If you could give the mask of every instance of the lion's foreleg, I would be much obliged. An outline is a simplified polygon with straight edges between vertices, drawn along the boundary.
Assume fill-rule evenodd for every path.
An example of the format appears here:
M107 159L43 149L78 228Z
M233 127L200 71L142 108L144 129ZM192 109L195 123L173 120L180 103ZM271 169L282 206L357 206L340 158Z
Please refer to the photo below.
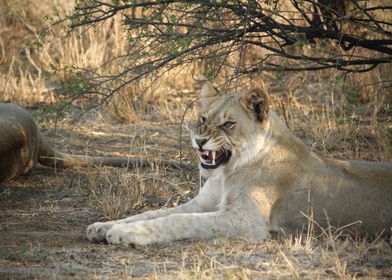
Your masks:
M103 241L106 236L106 232L111 229L114 225L131 223L139 221L146 221L166 216L173 214L182 213L198 213L210 211L214 211L216 209L218 193L214 189L214 185L207 181L205 185L197 196L188 202L179 206L167 209L163 209L151 211L149 211L123 219L113 221L105 222L97 222L93 224L88 227L86 232L88 240L95 241Z
M118 224L113 226L106 234L106 242L114 244L129 244L146 245L154 243L162 243L185 239L209 239L219 237L225 237L232 238L241 236L248 239L255 240L259 240L269 237L266 220L259 215L255 216L251 213L247 212L245 208L234 208L230 210L221 210L213 212L199 213L187 213L173 214L155 219L124 224Z
M119 225L131 223L139 221L146 221L169 215L176 213L181 213L198 212L199 208L195 201L189 201L188 203L175 207L167 209L161 209L157 210L149 211L136 215L129 217L123 219L105 222L97 222L93 224L88 227L86 232L87 234L87 238L92 241L103 241L106 236L106 232L111 229L115 225Z
M115 225L107 232L106 239L108 243L117 244L129 244L146 245L154 243L161 243L184 239L207 239L222 236L232 237L237 234L236 228L233 224L233 218L223 211L208 213L191 213L175 214L147 221L142 221L126 224L119 224Z

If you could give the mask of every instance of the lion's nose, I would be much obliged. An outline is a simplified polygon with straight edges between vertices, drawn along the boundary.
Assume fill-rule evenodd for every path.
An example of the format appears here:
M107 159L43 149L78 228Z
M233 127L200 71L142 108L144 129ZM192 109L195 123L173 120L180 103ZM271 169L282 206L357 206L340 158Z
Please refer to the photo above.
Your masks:
M197 145L198 145L200 150L202 150L203 145L208 141L206 138L201 138L203 139L196 139L195 141Z

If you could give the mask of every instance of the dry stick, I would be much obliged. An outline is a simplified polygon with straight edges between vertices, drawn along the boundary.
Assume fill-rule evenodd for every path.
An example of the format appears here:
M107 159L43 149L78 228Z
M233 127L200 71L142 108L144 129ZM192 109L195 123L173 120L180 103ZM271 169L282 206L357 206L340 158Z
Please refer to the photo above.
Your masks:
M290 129L290 127L288 119L288 112L285 104L281 101L279 103L282 110L283 115L284 119L285 122L287 127Z

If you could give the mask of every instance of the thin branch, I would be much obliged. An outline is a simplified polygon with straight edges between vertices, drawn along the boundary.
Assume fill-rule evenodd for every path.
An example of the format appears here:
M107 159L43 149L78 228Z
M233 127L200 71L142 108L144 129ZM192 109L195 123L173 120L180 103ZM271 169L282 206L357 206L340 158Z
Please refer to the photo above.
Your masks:
M68 18L71 29L94 26L98 28L109 19L115 17L123 17L122 27L135 35L129 45L127 52L115 59L111 58L108 63L112 64L117 61L121 63L122 69L117 73L99 75L100 71L89 70L84 72L88 80L85 85L85 91L103 96L104 100L136 81L153 73L161 73L173 68L182 66L195 60L213 60L215 65L213 72L216 76L222 69L226 68L236 75L250 74L265 71L291 71L318 70L334 68L346 73L369 71L380 65L392 62L392 33L382 27L392 26L392 22L373 15L372 11L390 11L392 6L383 6L367 7L361 1L353 0L354 10L347 14L335 7L331 8L323 2L312 0L289 0L286 5L291 5L291 12L279 11L277 4L270 6L266 2L261 5L260 1L244 1L230 0L226 1L186 0L128 1L106 1L90 0L80 4L75 8L75 13ZM248 62L244 58L250 46L256 51L263 50L264 55L256 61ZM243 61L232 68L234 63L229 63L230 55L239 53ZM303 47L308 47L309 51L303 51Z

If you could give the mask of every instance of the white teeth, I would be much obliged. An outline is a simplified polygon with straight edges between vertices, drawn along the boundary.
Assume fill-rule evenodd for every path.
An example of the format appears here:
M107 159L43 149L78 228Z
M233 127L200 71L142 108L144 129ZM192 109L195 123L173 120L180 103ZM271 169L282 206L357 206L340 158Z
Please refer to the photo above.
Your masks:
M207 150L201 151L200 150L198 151L200 160L203 164L210 165L215 165L216 163L216 157L217 151L211 151ZM209 160L202 157L206 155L209 159ZM212 158L212 162L211 160Z

